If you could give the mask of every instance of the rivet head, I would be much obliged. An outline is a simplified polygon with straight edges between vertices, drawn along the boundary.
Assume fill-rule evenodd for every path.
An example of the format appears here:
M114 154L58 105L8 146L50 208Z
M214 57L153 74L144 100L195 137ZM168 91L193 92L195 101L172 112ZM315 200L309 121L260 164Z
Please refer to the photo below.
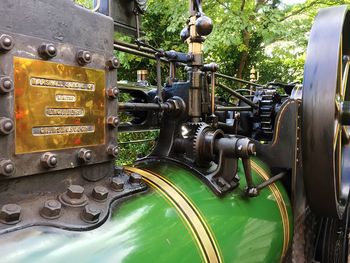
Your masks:
M45 59L49 59L55 57L57 55L57 51L56 47L52 44L43 44L39 46L38 50L39 56Z
M106 65L109 70L113 70L119 68L120 64L119 60L115 57L114 57L110 59L106 62Z
M57 166L58 160L56 155L50 152L45 152L41 157L40 161L43 167L48 168L53 168Z
M0 118L0 133L3 135L7 135L13 132L14 128L14 124L12 120L8 118Z
M116 178L112 178L110 186L111 186L112 190L117 191L123 191L124 187L124 182L121 178L115 177Z
M107 96L112 99L116 99L119 95L119 89L116 87L110 87L112 88L108 88L107 91Z
M4 34L3 33L0 37L0 51L6 52L7 51L11 50L14 46L14 41L12 37L8 35Z
M107 154L111 156L116 158L117 156L118 158L119 150L118 146L114 145L109 145L107 148Z
M94 223L98 222L99 218L101 214L101 210L99 208L92 205L86 205L83 210L81 216L81 217L85 222L90 223Z
M9 77L5 76L0 78L0 93L7 93L13 90L13 82Z
M60 217L61 211L61 207L62 207L60 202L56 200L52 199L53 200L47 200L44 205L40 212L40 215L45 218L48 219L55 219L59 217Z
M82 148L84 149L80 149L78 153L78 158L80 162L87 163L92 161L93 157L93 152L90 150L86 149Z
M2 207L0 213L0 221L5 224L14 224L18 223L21 219L21 208L19 205L15 204L7 204L3 206Z
M108 189L102 186L95 186L92 193L92 197L97 201L105 201L107 199L108 195Z
M136 173L131 173L129 179L129 183L134 184L140 184L142 180L142 176Z
M81 50L79 52L78 50L77 56L77 60L78 64L83 66L87 64L91 63L92 59L92 56L90 52L89 51Z
M15 164L10 160L1 160L0 163L0 175L6 176L10 176L14 175L15 171Z
M119 118L115 116L109 116L107 119L107 123L110 127L117 128L119 124Z

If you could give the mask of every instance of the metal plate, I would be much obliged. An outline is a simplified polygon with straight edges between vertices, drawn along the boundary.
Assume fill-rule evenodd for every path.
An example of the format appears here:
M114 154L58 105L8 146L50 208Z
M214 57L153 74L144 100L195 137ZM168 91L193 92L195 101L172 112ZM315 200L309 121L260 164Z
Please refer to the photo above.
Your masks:
M17 57L14 57L15 108L16 131L15 149L15 153L19 154L35 152L104 144L105 140L105 125L104 121L105 117L105 71L99 70L65 65L63 64Z

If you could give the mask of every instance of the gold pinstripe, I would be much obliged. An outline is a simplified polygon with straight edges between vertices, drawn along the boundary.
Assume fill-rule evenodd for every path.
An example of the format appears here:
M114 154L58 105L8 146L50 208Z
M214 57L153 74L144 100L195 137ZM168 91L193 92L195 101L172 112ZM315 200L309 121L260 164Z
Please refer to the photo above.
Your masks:
M174 206L178 211L188 225L194 235L195 238L206 262L215 263L221 263L222 261L216 245L212 235L210 232L208 227L203 220L198 212L185 196L180 190L176 188L161 176L138 168L130 167L124 168L128 171L137 173L141 175L145 181L153 187L161 192Z

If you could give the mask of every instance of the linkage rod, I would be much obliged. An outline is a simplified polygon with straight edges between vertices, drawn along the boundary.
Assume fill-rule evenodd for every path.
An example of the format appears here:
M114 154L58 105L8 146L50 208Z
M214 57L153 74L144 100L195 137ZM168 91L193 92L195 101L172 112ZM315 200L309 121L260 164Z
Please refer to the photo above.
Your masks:
M270 178L262 183L256 187L259 191L264 188L270 185L283 178L286 174L286 172L282 172Z
M139 51L145 52L148 53L155 54L156 52L156 51L152 49L147 47L139 46L135 44L125 42L116 40L114 40L114 44L116 45L125 47Z
M147 53L134 49L119 45L115 44L114 43L114 48L115 50L131 54L142 57L147 58L154 60L156 60L156 57L154 55ZM169 63L169 61L168 60L164 58L160 58L161 61L164 62Z
M252 107L248 106L216 106L215 109L217 111L251 111L252 109Z
M253 108L257 109L258 107L258 105L254 103L250 100L239 93L230 88L223 84L219 83L218 84L219 88L220 87L231 94L237 98L241 100Z
M168 103L134 103L129 102L125 103L119 103L119 110L122 111L167 111L174 111L175 109L172 104Z
M219 73L215 73L217 76L231 80L242 83L258 87L262 87L262 85L256 84L256 83L244 80L234 77Z

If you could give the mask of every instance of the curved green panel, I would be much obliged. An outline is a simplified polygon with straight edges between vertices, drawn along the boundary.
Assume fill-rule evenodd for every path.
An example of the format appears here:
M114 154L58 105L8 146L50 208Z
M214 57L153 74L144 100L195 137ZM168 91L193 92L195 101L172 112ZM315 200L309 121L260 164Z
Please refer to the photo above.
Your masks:
M218 262L280 262L283 247L285 252L291 238L292 229L291 210L287 195L280 184L262 190L259 197L253 198L246 198L243 191L244 187L244 175L240 166L241 185L223 198L219 198L191 172L174 164L164 163L152 163L143 166L143 170L150 170L170 186L165 192L160 187L148 180L151 185L149 192L135 196L116 206L110 220L97 229L86 232L72 232L44 227L34 227L9 234L0 237L0 246L1 262L34 262L38 263L55 262L126 262L130 263L147 262L209 262L204 253L202 236L209 236L214 241L206 247L216 247L218 254ZM191 209L185 209L181 212L176 203L168 197L177 193L185 199L176 199L179 203L186 199L198 216L188 216ZM191 223L195 219L199 219L208 228L208 232L197 235L201 225L196 223L191 227ZM256 159L253 166L267 177L266 168ZM263 180L257 172L253 171L254 180L257 184ZM281 215L283 201L285 212L283 221ZM280 198L279 203L275 201L279 192ZM179 207L186 207L183 202ZM174 192L167 196L170 190Z

